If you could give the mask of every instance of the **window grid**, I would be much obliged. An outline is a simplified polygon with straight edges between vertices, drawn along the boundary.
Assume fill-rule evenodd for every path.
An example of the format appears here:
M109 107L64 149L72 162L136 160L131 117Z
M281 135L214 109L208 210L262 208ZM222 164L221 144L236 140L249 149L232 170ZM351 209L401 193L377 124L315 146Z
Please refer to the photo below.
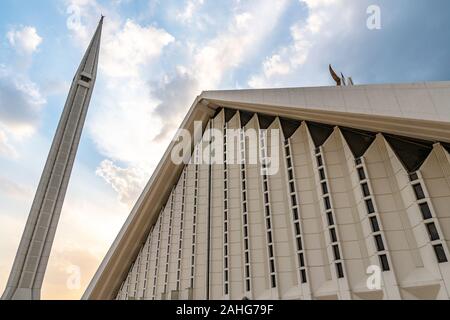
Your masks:
M433 206L421 174L420 171L418 171L409 175L410 184L413 190L413 192L417 200L417 204L421 213L423 220L423 224L426 229L438 263L444 263L448 262L446 251L444 247L444 243L440 235L439 228L439 224L434 214Z
M314 154L315 156L320 188L322 192L322 197L326 219L328 223L328 227L330 234L330 241L329 245L331 249L333 255L335 267L337 278L344 278L345 276L343 266L343 259L342 254L340 250L340 245L339 240L337 234L337 227L335 221L334 212L330 192L328 177L326 171L324 157L322 147L320 147L315 149Z
M246 166L246 151L245 130L243 127L240 131L240 150L241 158L240 156L241 164L241 178L242 210L243 239L244 267L245 289L247 293L251 291L251 277L250 254L250 248L249 241L250 243L249 226L249 211L247 191L247 185L246 181L247 177Z
M228 177L227 153L227 137L228 125L226 122L223 129L224 143L224 190L224 206L223 229L223 235L224 233L223 241L223 252L224 260L223 258L224 270L223 280L224 286L223 291L225 296L229 296L229 280L230 276L229 261L229 215L229 205L228 204L229 200Z
M293 155L291 144L289 139L286 139L284 145L285 154L286 162L287 177L291 177L292 179L288 178L288 182L291 201L290 206L292 214L293 231L295 240L296 251L297 257L297 263L298 275L299 283L308 283L305 259L304 245L302 235L302 230L300 218L299 214L300 210L298 195L296 186L295 173L293 162L292 153ZM324 174L324 170L320 171Z
M182 260L183 246L184 224L185 209L186 203L186 181L187 175L186 168L183 173L182 196L181 204L180 223L179 239L177 269L177 291L181 291L181 268Z
M153 227L149 234L146 244L144 248L145 254L145 266L143 280L144 278L143 286L142 299L145 299L147 290L148 279L148 275L150 262L150 257L153 240L153 237L154 227Z
M263 200L266 230L266 237L269 260L268 262L269 264L270 284L271 288L277 288L277 279L275 258L274 249L273 233L272 228L273 227L271 215L271 209L269 193L269 184L267 164L268 159L267 152L267 142L266 138L267 130L260 130L260 148L261 170L262 177L263 195L264 193Z
M389 263L383 238L378 211L375 204L375 200L372 194L370 182L367 173L366 174L365 162L363 158L355 159L356 168L360 182L360 187L363 201L365 204L370 224L370 229L374 240L375 248L376 248L382 271L390 271Z
M172 235L173 225L173 215L174 211L175 193L176 189L175 188L172 190L171 199L169 217L168 235L167 248L166 256L165 269L166 275L165 273L164 293L167 294L169 273L170 261L171 242L173 234Z
M157 245L155 261L155 270L154 274L153 283L152 300L156 300L156 293L157 287L159 266L160 252L161 247L162 227L164 209L160 212L160 216L157 223L158 225L158 234Z
M199 153L199 148L197 145L195 153L195 177L194 181L195 185L194 190L194 199L193 216L192 233L193 231L192 239L192 243L191 250L192 248L191 263L190 286L191 290L194 288L195 278L195 273L196 251L197 225L198 201L199 179L199 169L198 160L200 156Z

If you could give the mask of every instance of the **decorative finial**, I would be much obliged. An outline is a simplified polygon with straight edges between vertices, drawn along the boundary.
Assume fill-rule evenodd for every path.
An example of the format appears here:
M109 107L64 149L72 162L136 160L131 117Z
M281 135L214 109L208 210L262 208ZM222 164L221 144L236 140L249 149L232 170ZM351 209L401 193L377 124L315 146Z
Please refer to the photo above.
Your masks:
M353 81L351 77L347 78L346 78L342 72L340 78L338 75L334 70L330 63L329 67L329 70L331 75L337 86L351 86L353 85Z

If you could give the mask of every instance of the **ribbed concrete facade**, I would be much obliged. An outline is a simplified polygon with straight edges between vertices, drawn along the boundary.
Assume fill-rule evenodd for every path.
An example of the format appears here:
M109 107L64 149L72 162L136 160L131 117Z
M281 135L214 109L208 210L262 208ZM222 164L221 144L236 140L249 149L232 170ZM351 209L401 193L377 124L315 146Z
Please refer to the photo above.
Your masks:
M227 109L216 114L206 125L224 132L224 164L195 164L198 147L194 149L191 163L185 166L159 216L117 293L117 299L276 299L448 299L450 291L449 239L450 235L450 156L443 143L412 140L379 132L363 132L350 128L262 115L255 113L249 116L242 107L236 107L237 112ZM279 169L275 174L264 175L264 155L273 154L272 144L278 147ZM367 287L368 269L371 265L379 267L382 285L379 289ZM244 129L236 140L234 152L230 152L229 129ZM258 132L257 145L251 145L247 132ZM274 129L280 130L279 142L273 143L270 133ZM249 159L254 153L258 152L258 164L253 164ZM418 168L413 168L407 159L417 159ZM237 162L229 158L231 154L242 155ZM268 129L268 136L264 135L260 129ZM422 148L430 150L424 155Z

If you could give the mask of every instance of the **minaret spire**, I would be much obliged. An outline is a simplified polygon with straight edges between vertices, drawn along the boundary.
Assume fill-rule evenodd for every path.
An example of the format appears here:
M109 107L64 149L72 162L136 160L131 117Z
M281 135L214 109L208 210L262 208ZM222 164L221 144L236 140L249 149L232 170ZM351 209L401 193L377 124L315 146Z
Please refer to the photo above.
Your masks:
M83 128L96 79L103 23L104 18L102 15L95 33L77 71L68 96L50 151L32 206L5 291L2 297L3 300L39 300L43 281L67 189Z

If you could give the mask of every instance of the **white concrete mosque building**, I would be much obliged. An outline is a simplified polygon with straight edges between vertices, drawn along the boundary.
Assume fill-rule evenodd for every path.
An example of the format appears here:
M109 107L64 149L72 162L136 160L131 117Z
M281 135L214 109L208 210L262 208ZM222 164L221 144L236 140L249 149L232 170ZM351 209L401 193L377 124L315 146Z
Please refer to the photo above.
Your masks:
M175 139L169 147L85 293L83 299L156 300L182 299L203 300L232 299L450 299L450 82L380 85L352 85L348 86L203 92L196 100L180 127L191 133L193 145L188 162L179 164L172 160L181 140ZM212 152L208 152L210 128L222 131L224 138ZM206 163L198 160L205 157L223 155L223 162ZM202 122L203 136L194 134L195 122ZM268 170L276 163L278 170ZM252 162L252 153L258 155Z

